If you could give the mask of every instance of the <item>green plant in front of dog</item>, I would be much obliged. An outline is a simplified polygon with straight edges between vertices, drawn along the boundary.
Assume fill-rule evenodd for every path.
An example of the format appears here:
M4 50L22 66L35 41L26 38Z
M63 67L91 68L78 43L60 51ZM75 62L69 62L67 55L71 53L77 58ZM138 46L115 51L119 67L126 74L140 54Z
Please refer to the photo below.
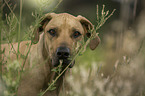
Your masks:
M20 65L18 61L17 60L13 61L7 60L8 61L4 61L4 58L6 58L4 53L5 49L0 51L3 51L0 54L1 55L2 55L4 56L0 58L1 62L2 68L0 71L3 73L0 74L1 76L1 78L3 82L2 82L4 86L3 86L4 88L3 93L0 94L0 95L3 94L5 96L12 96L16 95L17 87L19 83L19 79ZM13 37L16 37L17 28L18 24L18 20L16 16L12 13L10 13L8 17L6 14L6 20L7 26L6 26L4 21L0 21L2 23L1 27L2 25L1 32L2 37L1 39L2 41L6 41L6 40L9 42L2 42L4 43L8 43L11 47L12 45L11 51L7 52L9 53L13 53L17 55L18 55L18 54L14 48L12 42L16 41L17 40ZM14 8L11 8L11 11L13 11L12 9ZM7 1L6 4L8 4ZM9 8L11 7L9 6L8 6ZM9 58L8 56L7 58ZM8 67L5 67L6 66Z
M98 37L99 32L98 34L97 31L100 27L102 27L103 24L112 16L115 11L115 8L109 15L109 11L104 12L106 11L104 11L105 7L105 5L103 5L102 12L101 16L99 16L99 12L98 11L99 9L97 4L97 23L98 23L96 27L95 25L95 28L91 30L89 30L91 34L90 39L89 37L86 41L84 37L83 40L79 42L76 43L78 43L76 48L77 48L76 52L75 50L73 54L75 54L72 59L72 61L68 64L64 70L62 70L62 72L55 78L51 84L49 84L48 88L43 92L39 95L42 96L49 90L52 90L53 87L53 91L56 87L55 86L55 82L61 77L59 76L63 76L62 75L68 68L71 64L76 58L77 57L80 55L82 55L86 50L87 45L89 44L90 40L94 39L97 35Z
M1 50L1 52L0 54L4 56L2 59L1 57L1 65L3 68L3 69L1 68L1 74L0 74L2 78L4 84L6 88L5 89L3 93L4 93L4 96L16 96L17 94L17 90L22 73L26 70L24 70L25 63L31 48L33 42L25 44L27 45L27 47L28 51L24 53L26 54L25 55L20 53L19 50L19 48L21 41L28 40L29 40L33 37L33 33L36 27L41 26L39 25L42 19L41 17L44 15L42 10L44 6L40 6L32 15L35 19L35 21L26 31L22 30L21 24L22 22L22 13L23 3L22 5L23 0L20 0L20 11L19 18L16 16L14 12L12 11L15 9L11 7L6 0L4 0L5 3L8 7L11 13L8 15L6 15L6 21L7 25L3 24L5 23L1 21L0 20L0 24L2 22L2 26L4 26L1 28L2 38L2 43L8 43L9 46L11 46L11 51L7 52L9 53L13 53L17 56L17 60L13 61L12 62L9 58L11 57L5 57L9 60L5 61L4 60L5 56L4 51L6 50ZM14 44L12 43L17 41L18 43L18 50L15 50L13 45ZM24 31L25 33L26 34L22 37L19 36L21 36L21 31ZM55 8L59 7L58 6L62 1L63 0L59 0L59 2ZM20 56L21 59L22 57L22 61L18 60L18 56ZM42 4L48 6L48 2L47 4ZM58 72L59 73L60 73L59 69ZM5 71L2 72L2 70L3 70ZM48 1L49 3L49 0Z
M110 18L114 13L116 9L114 9L109 15L109 11L108 9L105 13L105 5L103 5L103 7L101 11L101 14L99 14L99 6L97 4L97 13L96 11L97 18L96 23L97 21L97 25L95 29L96 30L97 30ZM100 15L101 15L101 16L100 17Z
M13 40L17 33L18 33L18 47L22 40L26 40L31 38L29 37L32 37L33 34L32 34L36 27L40 26L39 24L41 21L41 19L40 19L43 15L43 11L41 9L32 14L35 18L35 25L34 23L32 28L32 25L28 30L30 31L27 31L25 36L21 39L20 38L21 26L22 7L22 0L21 1L20 3L21 7L20 18L18 19L15 15L13 11L10 7L11 13L11 15L9 16L7 16L7 22L9 26L9 28L10 29L6 30L8 28L3 28L3 31L6 36L5 38L9 41L7 42L12 46L12 50L14 50L9 52L12 52L18 56L19 54L23 60L23 66L20 66L22 62L18 62L18 60L13 62L11 60L6 69L7 72L6 73L2 75L4 80L6 84L7 90L4 92L6 96L9 95L16 95L17 89L21 75L22 74L24 70L24 66L28 55L31 48L32 42L30 45L29 43L27 44L28 48L28 53L27 51L26 55L22 55L19 51L19 47L18 50L15 50L13 46L12 41L16 41L17 40ZM103 22L101 23L94 28L96 29L90 30L91 34L91 37L86 41L84 37L82 41L83 42L78 42L77 46L78 50L73 52L75 54L72 60L73 61L74 61L76 57L84 53L86 49L86 48L90 41L92 39L98 35L99 34L95 32L106 22L106 21L113 13L113 11L106 20L106 17L109 14L105 15L104 15L97 20L102 20L97 22ZM53 90L57 87L55 87L55 83L58 79L68 68L72 62L70 62L70 63L63 71L61 65L54 69L51 70L59 74L58 75L52 82L53 83L48 84L49 87L47 88L45 92L43 92L40 94L41 96L48 90ZM8 31L9 34L5 33ZM59 4L60 2L63 0L60 0ZM18 26L18 30L16 30L17 28ZM17 51L19 52L16 52ZM15 73L17 74L14 74Z
M21 61L15 60L16 61L12 61L8 58L10 58L10 55L9 57L5 57L4 51L6 50L1 50L4 52L0 54L3 55L3 59L1 56L2 70L1 69L2 73L2 79L4 84L5 89L2 94L4 94L4 96L15 96L17 91L17 88L19 84L21 67L20 65ZM18 29L17 31L18 26L22 26L20 25L19 25L21 20L18 20L18 19L14 13L12 9L14 9L10 6L9 6L7 1L5 0L4 0L6 5L10 8L11 13L8 15L6 15L6 21L7 25L6 26L4 21L2 25L3 27L2 29L1 27L2 34L3 38L2 36L2 41L4 41L3 43L8 43L11 47L11 51L8 52L9 54L12 53L16 55L18 58L18 54L19 55L21 54L15 50L13 46L13 42L17 41L17 38L15 38L17 35ZM21 31L21 27L19 27L19 32ZM4 61L4 58L7 58L7 61ZM7 39L7 42L4 42L6 41Z
M7 64L7 68L5 69L6 73L5 71L4 74L2 76L3 81L5 82L6 86L7 89L4 91L4 95L7 96L14 96L17 94L15 93L17 90L17 88L19 84L20 75L19 74L21 68L20 63L20 61L19 63L16 59L15 61L8 61L12 63Z
M59 75L62 69L62 60L59 65L55 68L54 68L50 71L55 72Z

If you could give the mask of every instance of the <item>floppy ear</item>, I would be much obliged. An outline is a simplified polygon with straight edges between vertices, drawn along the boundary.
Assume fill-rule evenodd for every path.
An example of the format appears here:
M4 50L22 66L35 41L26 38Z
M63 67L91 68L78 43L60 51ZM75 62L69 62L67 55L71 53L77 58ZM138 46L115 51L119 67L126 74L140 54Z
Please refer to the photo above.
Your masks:
M36 28L34 28L33 35L32 40L31 38L32 42L33 43L35 44L38 43L39 39L39 35L41 31L42 32L48 23L52 18L55 14L56 13L47 13L49 14L44 14L46 15L42 17L40 21L40 22Z
M85 33L88 38L90 38L91 34L89 31L89 30L93 30L94 28L93 24L87 19L86 18L79 15L80 16L77 16L78 19L82 25L84 29ZM91 50L93 50L99 45L100 41L100 40L99 36L96 36L95 38L90 41L89 46Z

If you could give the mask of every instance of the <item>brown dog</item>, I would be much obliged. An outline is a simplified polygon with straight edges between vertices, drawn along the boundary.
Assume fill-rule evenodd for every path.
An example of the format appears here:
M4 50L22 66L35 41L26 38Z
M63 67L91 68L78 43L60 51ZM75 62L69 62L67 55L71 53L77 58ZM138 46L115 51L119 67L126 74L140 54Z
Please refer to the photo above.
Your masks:
M94 28L91 22L85 18L81 16L76 17L66 13L57 14L53 13L49 13L44 16L44 18L40 24L41 24L41 26L35 30L34 35L35 33L35 37L33 41L33 42L37 42L37 44L32 44L27 60L25 66L25 71L22 76L19 87L18 88L18 96L37 96L41 90L45 90L48 86L48 83L51 83L57 75L56 73L51 71L54 67L58 66L60 62L58 61L62 60L63 62L62 67L67 66L67 64L71 61L67 59L72 56L73 50L75 50L76 44L77 42L82 40L83 37L87 34L89 29L90 30ZM44 96L58 96L63 80L63 76L62 76L57 80L56 85L56 89L52 91L47 91ZM31 41L22 41L19 48L20 53L26 55L26 54L28 50L27 45L31 43ZM90 47L93 51L96 48L100 41L99 37L96 37L95 39L90 42ZM16 59L16 55L12 53L11 52L10 56L12 60ZM6 44L7 45L2 45L2 50L4 47L6 52L7 52L11 49L6 48L8 45ZM13 45L15 50L17 50L18 46L17 47L17 43ZM73 63L68 67L73 67ZM42 32L40 36L39 35L40 32Z

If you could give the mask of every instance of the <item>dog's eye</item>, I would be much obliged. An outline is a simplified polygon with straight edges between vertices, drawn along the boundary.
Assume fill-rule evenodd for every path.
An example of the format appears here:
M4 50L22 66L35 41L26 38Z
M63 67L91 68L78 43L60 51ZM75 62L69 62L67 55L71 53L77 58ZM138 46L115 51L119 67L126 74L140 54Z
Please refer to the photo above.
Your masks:
M73 37L76 38L82 35L81 34L81 33L77 31L76 30L73 34Z
M51 30L47 31L50 35L54 37L55 35L56 37L56 31L53 29L49 29Z

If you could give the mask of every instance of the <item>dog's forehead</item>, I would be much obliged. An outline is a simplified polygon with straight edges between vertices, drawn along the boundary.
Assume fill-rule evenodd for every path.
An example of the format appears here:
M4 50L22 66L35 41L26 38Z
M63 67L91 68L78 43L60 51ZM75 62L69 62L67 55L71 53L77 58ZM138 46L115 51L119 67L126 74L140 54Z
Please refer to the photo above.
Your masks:
M81 30L83 30L83 28L79 20L74 16L69 14L63 14L65 13L61 14L58 14L54 17L52 19L49 23L49 25L54 26L60 27L63 28L63 27L70 28L75 28Z

